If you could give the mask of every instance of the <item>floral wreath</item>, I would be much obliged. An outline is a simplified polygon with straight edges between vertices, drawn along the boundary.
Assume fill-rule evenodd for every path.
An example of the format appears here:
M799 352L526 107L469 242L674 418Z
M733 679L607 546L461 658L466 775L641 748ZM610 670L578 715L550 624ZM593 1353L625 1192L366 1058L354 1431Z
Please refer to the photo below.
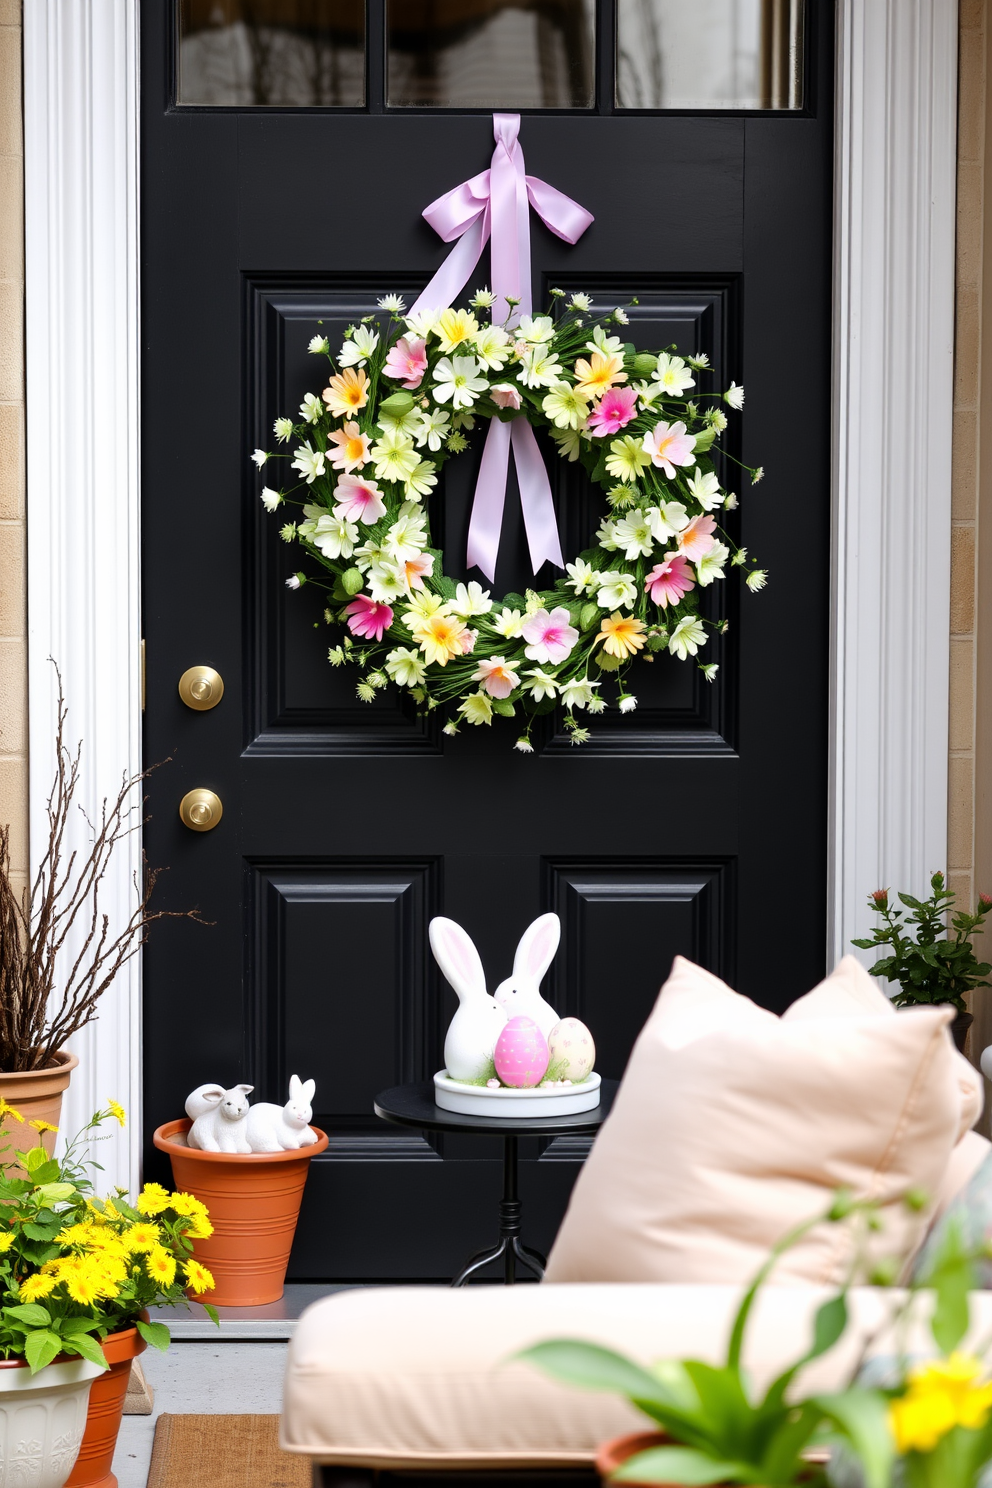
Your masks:
M455 735L461 724L491 725L494 716L525 715L516 749L530 753L533 717L562 705L569 738L577 745L590 733L574 715L602 713L605 674L615 674L615 699L621 713L637 707L625 684L631 661L667 649L675 658L696 658L713 630L727 630L699 613L699 596L729 565L750 561L717 522L717 510L737 507L737 495L723 491L713 465L713 445L728 425L721 403L740 409L745 391L684 395L696 386L693 372L710 368L706 354L644 353L610 332L629 323L625 310L590 318L590 297L552 290L559 314L521 316L515 324L516 302L504 324L479 319L496 298L489 291L478 291L469 309L424 310L406 315L403 301L395 294L377 302L388 323L371 314L349 330L335 359L322 335L310 340L309 352L326 357L331 371L320 396L308 392L295 420L275 419L274 434L280 445L293 445L291 468L299 478L289 489L264 486L260 497L270 513L288 503L302 507L302 518L283 525L280 536L299 544L323 572L290 576L289 589L320 583L330 595L325 613L327 624L344 624L340 643L329 647L328 659L335 666L355 664L363 670L355 691L363 702L391 684L407 691L423 714L442 707L450 714L444 732ZM555 588L496 598L478 582L457 583L444 573L443 553L432 542L428 503L442 464L465 450L476 416L548 428L562 458L580 464L605 493L610 511L595 534L595 545L565 564ZM254 450L258 470L291 453ZM746 584L754 592L765 586L766 572L751 565ZM708 682L719 667L697 663ZM743 466L754 483L763 472Z

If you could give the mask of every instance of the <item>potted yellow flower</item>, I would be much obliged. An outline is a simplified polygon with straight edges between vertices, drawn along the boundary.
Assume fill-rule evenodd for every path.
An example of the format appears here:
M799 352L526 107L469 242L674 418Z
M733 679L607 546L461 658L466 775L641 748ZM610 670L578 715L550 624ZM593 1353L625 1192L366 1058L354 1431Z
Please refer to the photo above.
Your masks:
M87 1368L86 1384L90 1399L77 1446L54 1487L67 1483L78 1488L112 1484L111 1465L132 1360L150 1344L165 1350L171 1338L165 1324L149 1321L149 1307L186 1304L185 1291L205 1292L214 1284L209 1272L192 1255L193 1240L213 1233L206 1208L190 1194L172 1193L155 1184L147 1185L132 1205L123 1189L104 1199L95 1196L89 1170L95 1165L81 1156L82 1143L93 1140L104 1121L116 1119L123 1127L126 1113L115 1101L96 1114L58 1161L41 1145L16 1153L17 1163L0 1169L0 1415L16 1369L25 1381L45 1379L48 1371Z

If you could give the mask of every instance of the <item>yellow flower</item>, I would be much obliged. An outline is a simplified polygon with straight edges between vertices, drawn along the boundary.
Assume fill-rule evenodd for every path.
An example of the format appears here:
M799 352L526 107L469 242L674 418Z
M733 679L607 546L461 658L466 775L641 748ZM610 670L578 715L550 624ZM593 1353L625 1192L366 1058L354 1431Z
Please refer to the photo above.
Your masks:
M4 1234L0 1234L0 1254L8 1252L15 1243L15 1236L11 1231Z
M27 1277L19 1286L19 1297L22 1302L32 1302L49 1295L54 1289L57 1284L55 1277L37 1274Z
M473 340L479 329L477 321L472 314L463 310L456 310L448 308L440 315L434 330L440 341L442 350L446 353L451 353L464 348L466 343Z
M2 1098L0 1098L0 1119L9 1115L22 1124L25 1118L17 1109L10 1105Z
M156 1225L146 1222L141 1222L133 1225L124 1237L124 1242L128 1251L137 1253L149 1251L158 1244L161 1234L160 1228Z
M643 622L634 617L616 612L603 620L596 640L603 640L603 648L605 652L622 660L634 654L645 645L644 635L645 627Z
M205 1217L208 1211L205 1205L191 1194L184 1192L175 1192L170 1197L169 1207L177 1214L188 1216L201 1216Z
M198 1294L213 1289L215 1280L209 1270L196 1260L190 1259L185 1264L185 1274L189 1289Z
M31 1127L40 1133L48 1132L57 1133L59 1128L43 1120L38 1119L30 1122Z
M66 1229L60 1232L56 1238L61 1245L66 1246L90 1244L98 1232L90 1222L73 1224Z
M435 662L443 668L451 658L464 654L467 649L465 643L470 639L467 629L457 617L438 612L411 626L413 637L425 654L429 663Z
M157 1183L148 1183L144 1187L136 1202L135 1206L138 1211L146 1216L158 1214L170 1206L170 1196L167 1190Z
M613 386L627 381L627 375L622 371L623 363L623 354L604 354L598 351L593 351L589 360L579 359L575 365L576 387L588 396L597 398Z
M97 1300L100 1294L100 1289L97 1279L92 1272L80 1270L72 1273L63 1278L71 1299L84 1306L90 1306Z
M214 1233L214 1227L205 1214L197 1214L190 1217L188 1224L183 1227L183 1233L194 1239L207 1239Z
M937 1360L910 1371L906 1395L890 1402L889 1421L899 1452L931 1452L944 1435L958 1425L972 1430L984 1426L992 1409L992 1382L977 1384L982 1368L981 1361L971 1356L955 1353L945 1359Z
M368 400L369 379L362 368L347 367L341 372L331 378L328 387L323 390L322 396L331 413L338 416L354 413L364 407Z
M176 1262L173 1256L160 1246L156 1245L148 1254L145 1262L148 1275L164 1290L171 1286L175 1278Z
M126 1114L122 1106L112 1099L108 1099L108 1109L111 1115L116 1118L121 1128L124 1128L126 1124Z

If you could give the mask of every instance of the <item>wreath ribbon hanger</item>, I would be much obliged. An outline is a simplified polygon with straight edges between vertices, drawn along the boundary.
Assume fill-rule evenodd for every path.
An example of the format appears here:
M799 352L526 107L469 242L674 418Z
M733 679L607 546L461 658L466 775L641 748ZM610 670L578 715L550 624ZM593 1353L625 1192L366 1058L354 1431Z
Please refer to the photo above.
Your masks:
M425 208L422 215L444 241L455 245L414 305L411 313L451 305L470 279L490 238L494 323L532 312L531 280L530 209L561 239L573 246L595 219L585 208L543 180L527 175L519 138L519 114L493 114L495 145L490 168L447 192ZM504 507L509 456L513 452L532 569L535 575L545 561L564 567L550 484L532 426L524 416L509 422L491 419L473 500L466 557L494 583ZM508 297L519 303L510 307Z

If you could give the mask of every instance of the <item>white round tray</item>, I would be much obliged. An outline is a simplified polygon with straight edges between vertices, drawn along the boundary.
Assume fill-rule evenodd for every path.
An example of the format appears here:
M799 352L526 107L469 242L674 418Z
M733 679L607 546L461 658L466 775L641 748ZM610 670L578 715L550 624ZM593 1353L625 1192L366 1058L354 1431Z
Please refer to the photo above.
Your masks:
M600 1075L594 1071L581 1083L569 1087L553 1086L523 1089L505 1088L495 1089L455 1081L443 1070L434 1075L435 1100L438 1107L457 1114L506 1118L538 1118L578 1114L595 1108L600 1102Z

